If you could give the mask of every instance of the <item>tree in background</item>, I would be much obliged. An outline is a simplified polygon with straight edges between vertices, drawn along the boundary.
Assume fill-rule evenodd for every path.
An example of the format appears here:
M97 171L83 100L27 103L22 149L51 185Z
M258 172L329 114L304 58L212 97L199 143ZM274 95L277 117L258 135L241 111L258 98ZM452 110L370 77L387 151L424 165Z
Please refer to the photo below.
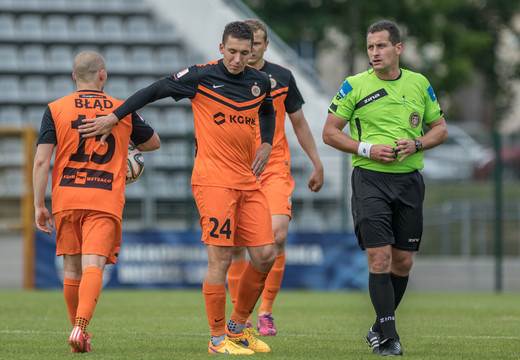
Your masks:
M349 62L349 73L354 74L354 59L356 54L365 54L365 42L366 30L369 25L382 19L393 20L400 26L405 46L413 44L416 56L402 58L403 67L423 73L430 81L441 99L444 108L451 119L457 119L465 107L454 94L471 84L481 83L483 103L481 120L490 125L496 123L509 107L515 94L512 90L512 82L520 77L520 0L409 0L397 1L389 0L367 1L343 0L243 0L254 11L285 41L296 48L303 43L323 44L327 39L327 31L333 28L345 35L349 39L344 60Z

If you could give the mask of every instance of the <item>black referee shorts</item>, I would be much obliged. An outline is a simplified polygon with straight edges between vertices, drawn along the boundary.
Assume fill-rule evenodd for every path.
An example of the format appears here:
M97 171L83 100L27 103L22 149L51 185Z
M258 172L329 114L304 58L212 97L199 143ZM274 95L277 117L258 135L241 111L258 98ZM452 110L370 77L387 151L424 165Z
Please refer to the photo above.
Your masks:
M421 174L417 170L410 173L383 173L355 167L352 173L352 211L356 235L361 249L378 247L389 245L401 250L418 251L420 245L423 229L423 214L422 210L425 191L425 185Z

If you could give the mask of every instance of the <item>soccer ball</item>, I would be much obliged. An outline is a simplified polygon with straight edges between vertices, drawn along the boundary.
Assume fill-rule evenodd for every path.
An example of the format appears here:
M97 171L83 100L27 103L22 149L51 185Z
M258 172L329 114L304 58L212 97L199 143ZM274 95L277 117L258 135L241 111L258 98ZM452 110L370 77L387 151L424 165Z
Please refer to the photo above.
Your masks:
M139 149L138 149L129 143L127 161L127 165L126 184L130 184L136 181L142 174L144 170L144 158L142 154Z

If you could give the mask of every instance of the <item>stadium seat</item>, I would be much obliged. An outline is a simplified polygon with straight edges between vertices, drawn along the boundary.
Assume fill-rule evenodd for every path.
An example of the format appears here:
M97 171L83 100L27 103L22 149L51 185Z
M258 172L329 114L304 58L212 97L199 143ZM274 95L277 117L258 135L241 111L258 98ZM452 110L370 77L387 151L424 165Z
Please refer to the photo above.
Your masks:
M12 5L13 9L32 10L38 9L39 7L39 1L37 0L12 0Z
M11 40L15 38L15 20L13 15L5 13L7 14L0 14L0 39L7 40Z
M154 176L150 178L151 184L151 188L154 189L154 193L160 193L162 197L167 198L171 197L174 193L173 188L170 182L170 177L168 177L166 173L155 170L154 172ZM152 160L157 155L152 152L148 158Z
M19 62L18 55L17 46L11 45L0 45L0 63L3 71L8 71L6 72L14 71L18 70Z
M72 67L73 55L71 49L68 45L55 45L49 47L48 52L46 69L57 71L72 71Z
M149 7L146 1L138 0L121 0L121 6L124 8L132 9L137 12L141 12L145 13L149 11Z
M19 79L17 76L8 75L4 76L0 76L0 102L20 102L20 88Z
M41 125L41 122L46 106L30 106L26 108L25 109L23 113L23 121L24 123L32 126L36 129L39 130Z
M9 105L11 106L6 106L0 107L0 124L4 126L21 126L23 123L22 111L21 107L17 106L13 106Z
M176 47L170 46L164 46L157 50L157 70L162 72L166 75L174 74L183 69L188 65L182 58L182 54L181 49Z
M71 75L65 76L67 75L62 75L58 76L53 76L49 81L49 91L52 100L57 99L72 93L76 91L76 87Z
M166 108L162 111L162 115L161 119L163 119L164 127L165 131L170 134L176 135L189 134L190 132L190 123L192 127L193 120L186 116L186 110L178 106L174 107Z
M136 8L130 6L128 7L120 0L90 0L94 9L98 8L102 8L106 11L122 12L126 9L129 9L136 10Z
M12 0L0 0L0 9L3 11L12 9Z
M72 36L74 40L79 41L92 41L96 40L97 25L95 20L93 16L89 15L78 15L73 18L72 23Z
M156 107L152 106L154 105L149 105L137 111L146 122L149 123L160 135L160 127L164 122L161 118L161 110Z
M114 97L125 100L130 95L131 95L130 91L130 87L127 79L123 77L119 77L111 76L107 83L104 91Z
M68 17L64 15L49 15L44 22L44 26L45 36L46 39L63 40L68 40L70 31Z
M161 40L166 40L173 41L177 40L177 36L174 28L171 22L166 21L162 19L158 19L155 23L154 21L153 30L155 34L154 37Z
M33 41L42 39L42 20L39 15L29 14L23 14L19 16L16 25L16 36L23 40L29 40Z
M40 10L45 11L50 13L57 10L62 10L66 8L68 1L69 0L39 0L38 2L38 6Z
M123 39L123 30L122 21L121 17L117 16L103 16L99 21L100 25L99 26L100 31L97 33L98 39L102 41L109 39L115 42L121 42ZM112 3L109 0L108 3Z
M45 59L45 53L43 45L33 44L22 46L19 52L19 65L21 70L34 71L44 72L46 68Z
M130 70L137 73L141 72L148 73L153 72L156 66L156 62L154 58L153 48L149 47L144 47L140 46L138 47L132 47L129 52L130 56Z
M47 86L47 80L45 76L31 76L25 76L21 83L21 94L23 100L32 103L32 102L39 103L47 103L49 99L49 94Z
M111 71L115 71L125 73L129 68L126 48L123 46L116 45L112 46L109 46L100 51L102 55L105 59L107 67L107 72L110 74Z
M189 177L181 173L176 173L168 178L168 182L170 189L170 195L174 198L180 199L184 198L186 193L190 190L190 182Z
M67 0L66 3L68 8L78 13L88 11L93 9L93 6L92 1L78 0Z
M130 16L126 22L127 29L126 27L127 36L132 39L139 41L148 41L152 40L152 30L148 18L144 16Z

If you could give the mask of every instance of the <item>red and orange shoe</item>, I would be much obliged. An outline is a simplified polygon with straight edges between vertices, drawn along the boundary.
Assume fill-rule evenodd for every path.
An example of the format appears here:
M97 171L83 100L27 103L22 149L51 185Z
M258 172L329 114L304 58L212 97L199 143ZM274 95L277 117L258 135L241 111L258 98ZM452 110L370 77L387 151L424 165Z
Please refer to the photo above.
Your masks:
M69 344L71 347L71 353L87 353L92 351L91 340L91 336L88 334L83 334L83 333L80 327L74 327L70 335L69 340Z
M261 336L273 336L277 334L277 332L276 328L274 324L274 320L271 316L271 314L267 314L259 316L258 315L257 328L258 326L258 331Z

